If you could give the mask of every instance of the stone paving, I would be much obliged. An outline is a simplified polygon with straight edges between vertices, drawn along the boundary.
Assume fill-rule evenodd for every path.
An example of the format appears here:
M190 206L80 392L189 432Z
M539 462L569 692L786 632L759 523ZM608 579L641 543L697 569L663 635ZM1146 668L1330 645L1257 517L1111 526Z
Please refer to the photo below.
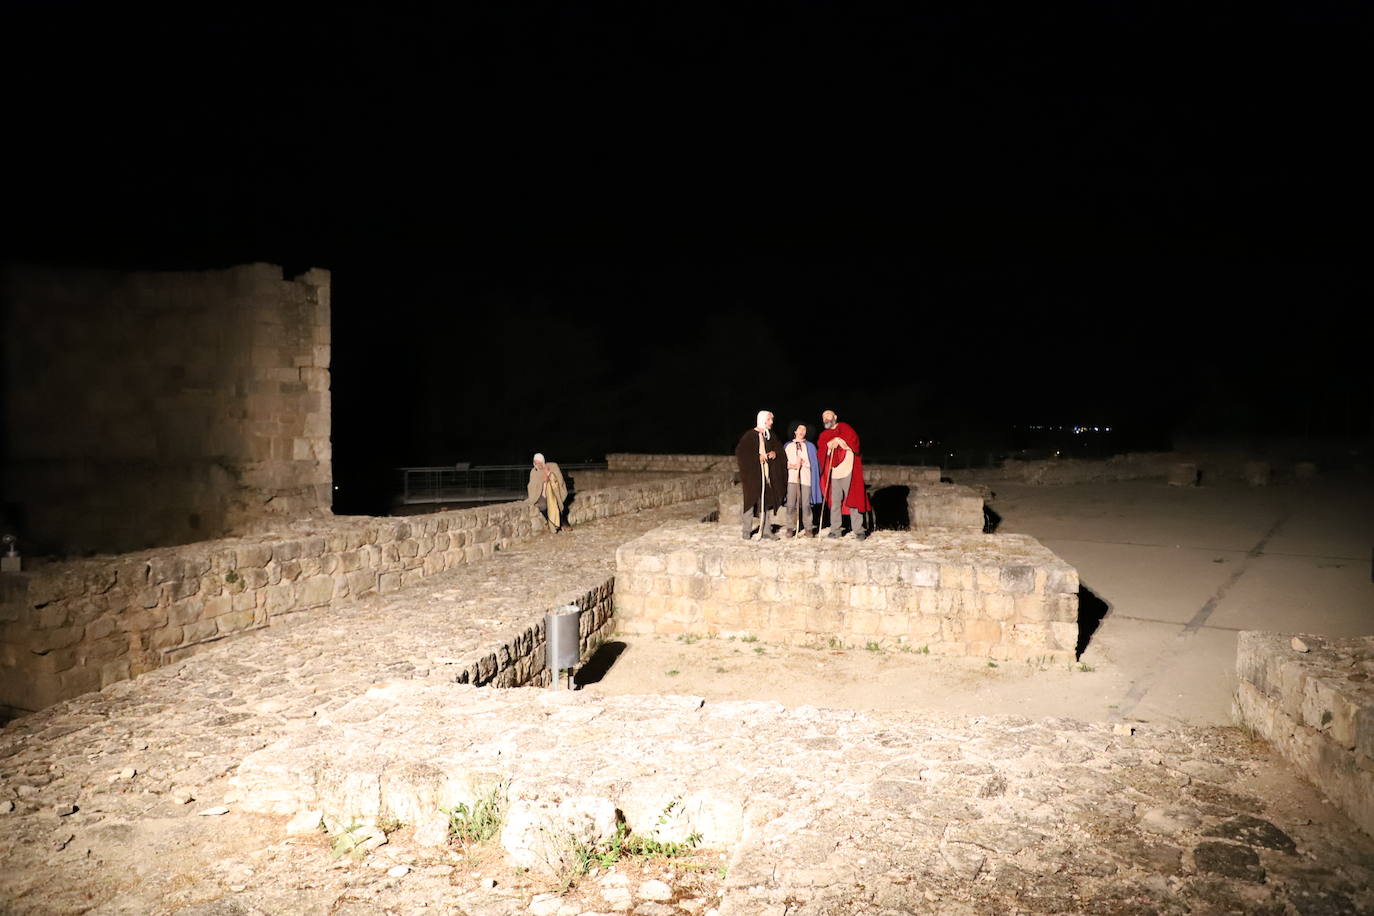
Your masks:
M526 544L399 592L297 619L11 723L0 735L0 910L7 913L272 914L633 914L1012 913L1353 913L1374 911L1374 840L1359 831L1261 743L1234 729L878 714L677 697L621 697L468 687L453 682L464 659L613 567L615 546L662 522L700 518L715 502L701 501L597 523ZM616 867L561 890L553 845L523 863L443 846L423 812L495 785L508 804L501 843L537 851L539 836L605 831L608 804L641 832L669 812L674 830L702 833L701 861ZM362 822L379 814L358 833L381 843L360 859L333 856L318 823Z

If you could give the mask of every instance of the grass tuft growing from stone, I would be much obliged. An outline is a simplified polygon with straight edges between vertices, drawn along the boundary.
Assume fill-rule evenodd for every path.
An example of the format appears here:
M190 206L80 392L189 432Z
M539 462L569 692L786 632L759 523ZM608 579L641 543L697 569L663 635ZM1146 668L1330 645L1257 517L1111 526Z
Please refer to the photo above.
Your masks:
M478 845L490 842L500 831L504 821L504 807L501 796L501 786L496 785L484 796L476 800L471 807L464 803L460 803L448 811L449 817L449 836L460 845Z

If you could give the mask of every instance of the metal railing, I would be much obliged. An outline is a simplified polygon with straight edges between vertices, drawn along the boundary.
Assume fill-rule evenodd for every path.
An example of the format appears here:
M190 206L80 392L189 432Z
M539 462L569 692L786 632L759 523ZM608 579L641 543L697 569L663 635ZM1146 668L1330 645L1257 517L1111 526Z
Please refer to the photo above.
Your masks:
M400 476L401 504L406 505L469 502L498 502L513 501L525 498L531 465L496 465L472 467L465 464L437 467L412 467L396 469ZM606 463L584 463L580 464L559 464L566 476L580 470L606 470Z

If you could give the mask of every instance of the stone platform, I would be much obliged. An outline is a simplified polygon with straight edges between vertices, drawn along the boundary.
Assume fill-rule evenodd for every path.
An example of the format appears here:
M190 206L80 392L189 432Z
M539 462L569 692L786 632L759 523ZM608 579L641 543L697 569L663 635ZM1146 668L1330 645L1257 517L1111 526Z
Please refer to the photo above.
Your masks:
M1374 636L1339 638L1311 635L1293 636L1268 632L1248 631L1240 633L1237 651L1238 682L1235 704L1236 721L1269 741L1277 751L1370 835L1374 837Z
M745 541L723 526L688 524L659 528L618 548L615 605L618 630L629 633L753 636L769 642L796 645L844 644L902 649L939 654L1050 662L1072 662L1078 639L1078 577L1076 571L1030 537L934 530L918 533L880 531L865 541L818 539Z

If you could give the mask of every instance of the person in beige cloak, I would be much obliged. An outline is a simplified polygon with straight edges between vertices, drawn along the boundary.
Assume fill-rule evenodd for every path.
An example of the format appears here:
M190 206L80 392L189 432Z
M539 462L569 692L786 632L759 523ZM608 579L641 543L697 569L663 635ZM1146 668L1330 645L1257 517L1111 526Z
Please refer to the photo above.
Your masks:
M527 504L536 507L555 533L563 528L563 511L567 496L567 486L557 463L546 461L542 453L535 453L527 487Z

